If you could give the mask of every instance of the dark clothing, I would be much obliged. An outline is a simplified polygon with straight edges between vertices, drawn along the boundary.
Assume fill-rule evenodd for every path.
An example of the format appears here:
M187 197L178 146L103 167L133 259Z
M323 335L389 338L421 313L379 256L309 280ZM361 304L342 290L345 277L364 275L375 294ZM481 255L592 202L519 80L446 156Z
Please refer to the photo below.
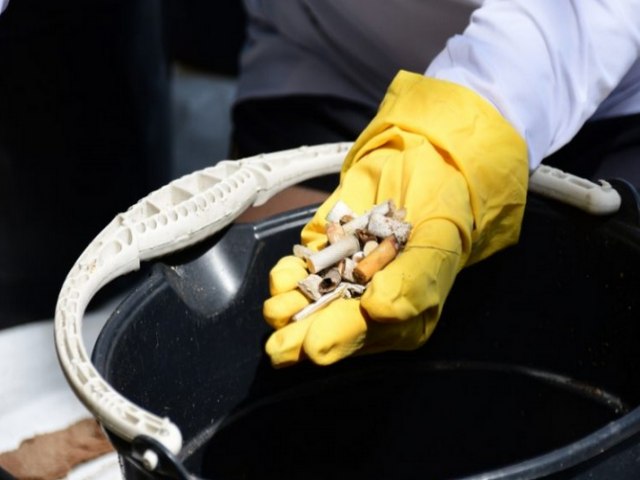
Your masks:
M331 97L313 96L292 96L275 98L250 100L238 103L233 110L233 155L238 158L306 145L355 140L375 114L374 110L357 103ZM587 122L570 143L544 160L545 164L551 165L573 174L594 180L620 177L640 187L640 114L626 116ZM337 176L315 182L315 186L331 192L337 185Z
M543 163L554 166L573 174L594 180L612 178L624 178L640 189L640 114L624 116L587 122L570 143L544 160Z
M313 96L293 96L289 97L249 100L236 104L233 110L232 157L241 158L263 153L299 147L298 146L347 141L354 141L375 115L375 110L357 103L335 97ZM303 182L304 185L330 192L334 190L338 183L338 175L331 175Z

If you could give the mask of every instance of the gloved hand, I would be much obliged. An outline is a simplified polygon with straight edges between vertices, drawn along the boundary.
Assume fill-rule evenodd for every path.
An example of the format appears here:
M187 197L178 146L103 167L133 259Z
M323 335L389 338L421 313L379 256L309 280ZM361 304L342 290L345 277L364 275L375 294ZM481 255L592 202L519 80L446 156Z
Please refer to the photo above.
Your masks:
M330 364L350 355L382 351L415 349L424 343L433 332L456 275L464 266L481 259L517 241L526 199L528 172L527 152L524 140L493 106L474 92L459 85L401 71L392 82L376 116L359 137L344 162L339 186L321 206L302 232L302 243L317 251L326 245L325 218L335 203L342 199L357 215L390 198L397 206L405 208L413 229L404 250L384 269L376 273L361 299L339 299L303 320L291 323L290 317L309 302L296 288L297 281L307 276L304 261L292 256L282 258L270 272L271 297L264 302L263 316L276 330L267 341L266 348L274 367L293 364L307 357L317 364Z

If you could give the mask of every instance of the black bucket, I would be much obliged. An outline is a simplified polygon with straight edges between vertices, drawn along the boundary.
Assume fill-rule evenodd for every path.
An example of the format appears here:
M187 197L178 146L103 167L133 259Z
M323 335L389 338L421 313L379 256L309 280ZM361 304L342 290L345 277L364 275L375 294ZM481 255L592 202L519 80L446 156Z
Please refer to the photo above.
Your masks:
M155 264L150 274L112 314L96 344L92 358L98 370L114 388L139 405L178 424L185 443L176 457L153 445L162 455L158 470L146 472L139 458L152 441L142 436L130 444L110 435L121 456L126 478L295 479L333 478L514 479L549 478L640 479L640 260L640 228L637 190L618 180L614 184L624 197L624 208L613 217L594 217L558 203L530 195L519 244L461 272L447 301L438 329L427 343L415 352L395 352L348 359L326 368L307 363L281 370L272 369L262 349L270 330L261 317L262 302L268 296L267 273L279 257L288 254L313 209L297 210L254 225L236 224L203 243Z

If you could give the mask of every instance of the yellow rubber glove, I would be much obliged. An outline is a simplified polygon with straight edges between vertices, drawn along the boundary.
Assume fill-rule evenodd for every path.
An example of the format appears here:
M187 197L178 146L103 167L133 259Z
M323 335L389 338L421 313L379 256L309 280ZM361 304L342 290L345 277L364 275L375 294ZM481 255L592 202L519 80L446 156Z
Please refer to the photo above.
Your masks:
M484 258L517 241L526 199L528 168L526 145L523 139L492 105L474 92L459 85L401 71L392 82L376 116L360 136L344 162L339 186L321 206L302 232L302 243L316 250L326 245L325 216L339 199L359 214L388 199L407 210L406 220L414 225L409 240L397 258L375 275L361 299L340 299L303 320L291 323L289 318L309 302L296 288L296 282L307 275L303 261L292 256L281 259L270 273L271 297L264 304L263 315L276 330L267 341L266 350L274 366L286 366L307 358L318 364L331 364L349 355L391 350L409 350L421 346L433 332L457 273L466 265Z

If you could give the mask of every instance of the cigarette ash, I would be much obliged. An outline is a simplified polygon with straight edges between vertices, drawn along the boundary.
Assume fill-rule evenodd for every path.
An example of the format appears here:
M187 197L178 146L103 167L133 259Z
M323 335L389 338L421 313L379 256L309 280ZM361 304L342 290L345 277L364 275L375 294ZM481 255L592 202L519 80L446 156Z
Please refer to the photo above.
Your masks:
M298 288L312 303L298 312L292 317L293 321L302 320L338 298L356 298L362 295L374 274L381 270L395 258L405 246L412 228L411 224L405 221L406 211L402 208L398 208L389 200L375 206L364 214L357 216L343 201L338 201L327 216L326 234L328 239L328 245L323 249L315 252L302 245L294 245L293 250L294 255L305 260L310 274L298 283Z

